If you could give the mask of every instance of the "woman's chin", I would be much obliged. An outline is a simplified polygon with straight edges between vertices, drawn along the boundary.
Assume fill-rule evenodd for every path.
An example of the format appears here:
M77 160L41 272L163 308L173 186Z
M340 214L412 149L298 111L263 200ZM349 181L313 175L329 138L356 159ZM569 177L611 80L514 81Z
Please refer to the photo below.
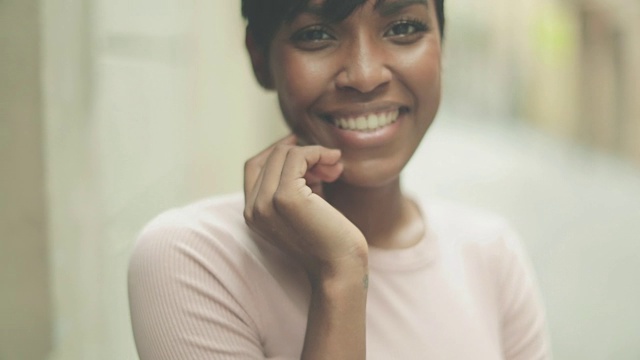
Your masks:
M394 183L398 180L402 168L397 166L381 165L373 166L373 164L370 166L359 164L351 164L345 163L344 170L338 181L339 182L349 186L365 188L373 188L384 187Z

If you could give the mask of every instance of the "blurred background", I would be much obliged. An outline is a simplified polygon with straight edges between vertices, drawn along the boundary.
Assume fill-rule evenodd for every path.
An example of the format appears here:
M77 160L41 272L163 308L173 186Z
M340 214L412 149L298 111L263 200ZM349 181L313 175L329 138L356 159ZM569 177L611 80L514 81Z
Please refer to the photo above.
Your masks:
M127 261L139 229L158 212L207 196L241 190L243 161L285 133L274 96L257 88L243 46L244 29L238 1L118 0L0 0L0 360L47 360L136 359L128 314L126 279ZM640 186L640 3L636 0L459 0L447 2L448 26L444 61L445 97L439 117L405 173L404 184L411 193L460 201L503 213L521 231L538 274L547 308L554 352L557 359L640 359Z

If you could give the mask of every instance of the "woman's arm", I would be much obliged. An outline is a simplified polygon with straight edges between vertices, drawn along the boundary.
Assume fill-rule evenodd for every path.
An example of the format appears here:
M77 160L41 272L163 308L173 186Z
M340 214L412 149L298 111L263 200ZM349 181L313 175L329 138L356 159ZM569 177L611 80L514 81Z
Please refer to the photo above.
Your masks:
M364 359L366 354L365 323L366 303L368 280L366 266L361 262L355 262L330 276L326 276L312 283L312 294L308 318L308 322L302 359Z
M317 146L295 146L295 136L290 136L275 144L247 162L245 169L245 218L248 225L265 239L298 261L306 270L310 280L312 291L302 359L364 359L366 355L365 334L365 323L367 288L367 272L368 247L364 237L357 227L323 199L318 192L318 183L335 181L341 175L340 152Z

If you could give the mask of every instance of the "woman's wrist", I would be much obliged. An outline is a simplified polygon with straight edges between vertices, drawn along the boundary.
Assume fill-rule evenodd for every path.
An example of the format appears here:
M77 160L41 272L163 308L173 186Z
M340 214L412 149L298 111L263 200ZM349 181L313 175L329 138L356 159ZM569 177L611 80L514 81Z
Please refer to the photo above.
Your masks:
M368 252L366 249L351 256L329 263L320 266L317 274L310 274L311 287L315 291L320 291L328 295L334 295L339 294L345 291L360 289L367 290L368 286Z
M304 349L302 359L364 359L366 351L366 310L368 275L367 257L366 252L357 256L342 259L322 268L315 277L310 275L312 290Z

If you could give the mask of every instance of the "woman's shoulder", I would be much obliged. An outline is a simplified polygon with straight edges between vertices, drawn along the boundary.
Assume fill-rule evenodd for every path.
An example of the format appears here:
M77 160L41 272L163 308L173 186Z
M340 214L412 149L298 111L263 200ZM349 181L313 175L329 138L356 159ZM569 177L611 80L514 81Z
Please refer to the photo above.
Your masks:
M186 353L194 354L202 351L191 349L204 332L213 339L229 334L229 326L234 326L232 333L242 338L245 347L241 351L260 350L259 338L255 336L263 326L259 309L260 289L246 279L256 279L257 284L266 277L260 251L252 233L244 224L243 211L244 201L241 193L209 198L165 211L154 218L144 226L137 239L129 260L128 277L129 300L135 337L144 340L137 345L148 358L157 358L159 352L168 351L164 355L173 358L184 358ZM168 340L176 346L171 348L155 346L158 342Z
M184 263L192 263L214 272L218 271L227 272L231 269L244 269L248 271L277 268L290 265L282 253L261 238L246 225L243 214L244 206L244 196L240 193L211 197L165 211L154 218L145 225L137 237L130 259L130 270L140 268L139 264L151 264L165 268L173 267L178 271L184 271Z
M499 272L507 271L514 266L520 266L528 262L526 251L520 236L507 218L495 212L474 206L454 201L439 199L429 199L428 201L422 200L422 206L427 225L438 246L440 255L465 259L466 262L476 263Z
M152 219L142 228L135 242L130 262L130 267L139 262L147 263L168 264L179 262L178 259L189 258L211 261L216 258L220 261L237 263L253 253L259 252L255 243L254 235L244 223L243 212L244 201L242 194L232 194L203 199L183 206L170 209L163 212Z
M439 237L446 241L456 243L457 245L466 244L486 244L504 241L510 241L517 237L516 232L511 224L504 216L489 210L475 206L459 202L443 199L420 199L427 225L440 235Z
M504 353L506 358L549 358L549 344L543 305L540 295L534 270L525 246L519 234L504 216L476 207L449 201L440 200L428 203L426 214L430 217L439 236L438 240L444 260L440 263L451 265L462 264L466 266L467 281L472 278L477 280L483 292L492 295L498 305Z
M166 231L184 231L188 229L196 230L204 226L213 226L221 224L234 225L238 223L243 223L242 212L244 204L242 194L238 193L211 197L192 202L186 205L169 209L156 216L145 225L141 231L141 235Z

